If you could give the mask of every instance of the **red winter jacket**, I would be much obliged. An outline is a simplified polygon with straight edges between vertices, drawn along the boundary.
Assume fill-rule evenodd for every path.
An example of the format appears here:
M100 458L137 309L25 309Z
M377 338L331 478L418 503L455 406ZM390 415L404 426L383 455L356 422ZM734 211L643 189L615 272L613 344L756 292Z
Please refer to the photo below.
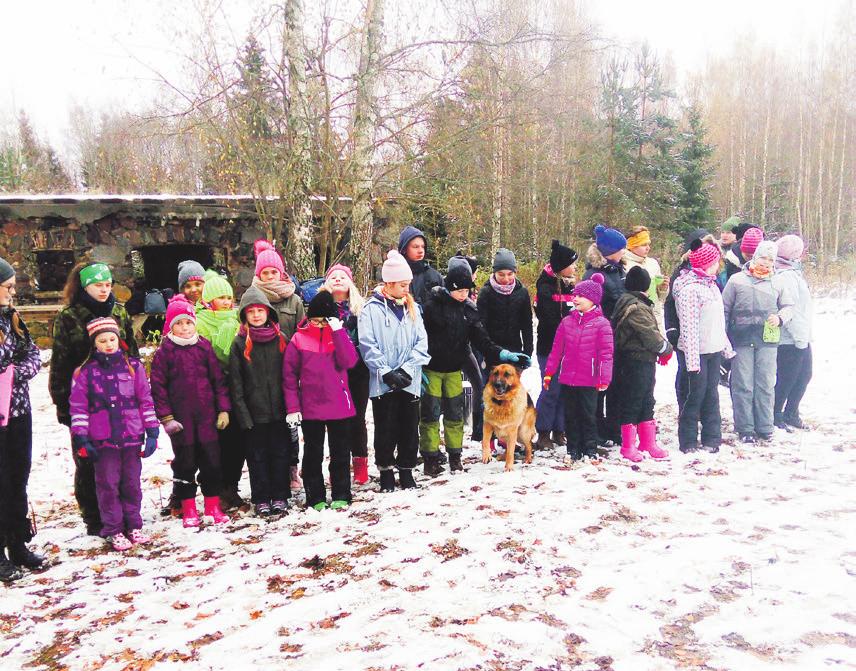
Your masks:
M553 376L561 363L560 383L567 386L586 387L608 386L612 378L613 356L613 335L609 321L605 318L599 305L587 312L581 313L575 310L562 320L557 330L553 346L546 364L546 375Z

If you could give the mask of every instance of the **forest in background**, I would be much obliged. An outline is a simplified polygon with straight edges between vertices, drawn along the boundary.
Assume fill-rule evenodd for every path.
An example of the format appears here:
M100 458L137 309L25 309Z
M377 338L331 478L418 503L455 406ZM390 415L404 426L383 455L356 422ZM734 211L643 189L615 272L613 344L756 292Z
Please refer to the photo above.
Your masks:
M838 2L836 30L817 43L796 44L785 53L755 43L750 36L735 36L730 52L683 76L655 44L617 45L603 38L581 4L571 1L487 0L443 7L438 20L422 23L388 0L365 0L351 16L331 15L327 2L307 8L302 0L281 0L260 13L240 45L222 38L229 19L216 2L199 4L199 23L187 28L186 76L180 83L162 76L163 98L136 112L70 109L72 155L61 157L20 110L16 127L0 137L0 192L30 192L252 194L269 238L285 241L289 263L299 275L310 277L341 258L353 264L363 279L370 275L373 208L388 213L398 226L413 223L429 233L438 260L464 249L486 261L498 246L510 247L523 262L543 258L554 236L583 249L596 222L626 230L639 223L654 230L656 254L670 258L682 233L698 227L715 227L734 214L774 232L800 232L819 266L853 254L856 235L856 115L850 89L856 78L856 2ZM323 212L313 217L309 195L325 196ZM341 197L353 199L345 209Z

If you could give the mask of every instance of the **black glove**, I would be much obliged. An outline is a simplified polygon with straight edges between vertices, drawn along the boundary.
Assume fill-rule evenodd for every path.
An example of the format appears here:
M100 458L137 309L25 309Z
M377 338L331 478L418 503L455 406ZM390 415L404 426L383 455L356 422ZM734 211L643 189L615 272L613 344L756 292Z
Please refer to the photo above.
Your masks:
M382 379L393 391L407 388L412 383L412 377L407 372L400 368L388 372L382 376Z
M88 459L92 462L98 461L99 456L99 452L92 443L87 436L79 435L74 435L72 439L73 446L79 457Z

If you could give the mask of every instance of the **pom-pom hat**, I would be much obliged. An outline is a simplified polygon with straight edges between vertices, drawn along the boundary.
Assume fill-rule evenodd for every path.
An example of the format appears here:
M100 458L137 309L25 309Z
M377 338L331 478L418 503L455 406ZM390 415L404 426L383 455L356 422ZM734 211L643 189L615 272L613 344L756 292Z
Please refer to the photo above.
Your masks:
M411 280L413 279L413 273L405 257L395 250L390 250L382 267L382 280L387 283Z
M178 294L170 300L166 310L165 321L166 330L171 332L173 323L181 319L190 319L195 325L196 321L196 314L193 306L186 298L183 294Z
M718 263L721 257L720 250L714 245L710 243L703 243L700 239L696 239L690 245L689 260L692 268L700 270L707 270L713 265Z
M279 271L282 279L285 274L285 267L282 258L269 241L262 239L258 239L254 244L254 252L256 257L255 274L258 278L263 269L269 268L273 268Z
M580 296L589 300L599 306L602 300L604 277L601 273L594 273L590 279L577 283L573 290L572 295Z

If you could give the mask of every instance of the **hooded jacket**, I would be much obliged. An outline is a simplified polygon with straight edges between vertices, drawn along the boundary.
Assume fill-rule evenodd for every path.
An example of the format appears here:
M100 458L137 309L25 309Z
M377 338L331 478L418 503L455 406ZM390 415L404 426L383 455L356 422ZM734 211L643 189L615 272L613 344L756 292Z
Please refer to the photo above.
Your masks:
M585 314L575 310L562 320L557 331L553 346L546 365L546 376L553 376L561 363L560 383L567 386L586 387L608 386L611 382L613 365L613 336L609 322L604 316L599 306L595 306Z
M764 323L771 314L778 314L783 326L788 324L793 314L795 299L789 288L779 275L773 275L762 280L751 275L748 264L741 272L731 276L722 294L726 326L729 338L733 346L777 347L778 343L768 343L763 340Z
M611 318L617 300L625 290L624 285L625 269L621 262L615 263L608 261L597 248L596 244L592 244L586 252L586 270L583 276L584 281L590 279L592 275L599 272L604 275L603 294L601 306L604 315L607 319Z
M12 309L5 308L0 311L0 334L2 334L2 343L0 343L0 372L6 371L10 365L14 366L11 381L9 417L1 418L5 425L11 417L18 417L31 413L31 404L29 394L29 382L37 375L41 368L41 361L38 347L34 344L28 330L24 324L23 319L19 322L24 333L23 337L18 335L12 327L11 315Z
M559 278L555 274L548 264L542 271L536 283L536 297L534 307L535 315L537 319L537 342L536 351L538 356L548 356L551 351L556 331L562 319L574 309L571 294L573 287L571 283L566 284Z
M654 303L646 293L627 291L617 301L611 321L613 332L615 356L620 356L644 362L653 363L658 357L672 352L672 345L664 339L660 332L654 311Z
M242 429L249 430L257 424L266 424L285 420L285 405L283 391L283 354L280 350L279 337L267 342L254 341L250 361L245 358L246 336L239 331L233 341L229 361L229 386L234 413ZM239 313L243 322L246 307L256 304L265 306L269 313L269 324L278 324L276 312L262 291L251 285L241 298Z
M353 417L355 413L354 404L348 383L348 372L359 360L356 350L344 328L334 332L328 327L320 328L311 324L308 319L303 319L287 348L283 363L283 391L288 413L300 412L304 420L337 420Z
M799 263L791 264L778 260L776 275L783 291L794 297L795 301L792 316L789 322L782 327L780 345L793 345L798 349L805 349L811 342L813 337L812 328L813 305L810 289L804 277Z
M399 319L388 304L387 299L375 291L363 307L358 318L358 329L361 355L370 372L369 385L369 397L374 398L392 391L382 379L383 375L395 369L402 368L411 376L413 382L403 390L417 397L421 395L421 381L422 367L430 362L427 336L421 315L417 308L415 321L405 309L403 317Z
M431 359L427 366L430 370L438 372L452 372L462 370L469 357L469 343L484 355L488 368L498 364L501 348L492 342L481 321L478 311L469 299L461 302L454 299L444 287L436 287L423 307L423 316L425 328L428 338L428 348Z
M531 302L529 292L519 280L515 280L515 287L509 295L503 295L494 290L489 281L484 284L477 297L477 308L483 324L491 340L502 348L532 356L533 349L533 322Z
M398 248L399 253L407 260L413 274L413 279L411 283L410 292L416 302L422 305L430 296L431 290L435 287L443 285L443 277L437 270L431 267L429 262L424 259L414 262L407 259L405 252L408 244L416 237L422 237L427 247L427 240L423 232L412 226L407 226L402 231L399 237Z

